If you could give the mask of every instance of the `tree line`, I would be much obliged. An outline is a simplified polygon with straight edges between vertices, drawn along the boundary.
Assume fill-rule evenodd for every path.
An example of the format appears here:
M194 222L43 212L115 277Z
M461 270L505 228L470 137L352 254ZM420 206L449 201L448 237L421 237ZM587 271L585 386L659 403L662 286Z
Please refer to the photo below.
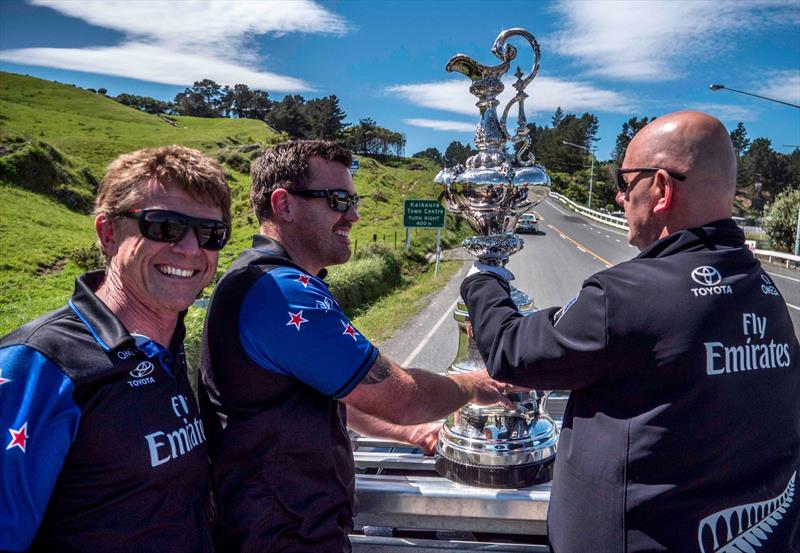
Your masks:
M120 103L151 114L181 115L210 118L243 118L261 120L277 131L286 133L291 139L319 139L336 141L361 154L400 156L404 154L406 140L403 134L380 126L370 118L361 119L355 126L344 122L347 116L341 107L337 95L308 99L300 95L286 95L280 100L272 100L267 91L251 88L243 84L227 85L223 86L210 79L203 79L177 94L172 102L124 93L112 98Z

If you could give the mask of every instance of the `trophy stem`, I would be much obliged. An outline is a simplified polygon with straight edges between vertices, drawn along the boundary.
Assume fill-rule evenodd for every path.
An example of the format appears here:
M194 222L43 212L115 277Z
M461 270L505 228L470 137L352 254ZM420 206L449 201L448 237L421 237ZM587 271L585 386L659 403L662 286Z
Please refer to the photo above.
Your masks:
M532 391L508 394L517 407L513 410L498 406L481 406L469 404L450 416L443 425L437 445L435 466L438 473L454 481L475 486L502 488L519 488L552 480L552 470L558 438L558 428L546 410L547 393ZM472 334L468 311L460 298L453 315L459 327L459 350L447 373L453 374L486 369ZM512 286L511 296L521 313L530 314L536 310L532 298Z

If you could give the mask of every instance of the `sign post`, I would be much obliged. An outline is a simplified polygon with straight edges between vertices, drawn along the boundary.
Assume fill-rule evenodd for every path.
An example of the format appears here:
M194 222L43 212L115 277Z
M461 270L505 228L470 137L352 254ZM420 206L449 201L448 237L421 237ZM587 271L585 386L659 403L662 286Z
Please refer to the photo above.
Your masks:
M437 200L408 199L404 201L403 223L406 228L406 250L410 249L410 228L436 228L436 252L435 275L438 275L441 247L441 230L444 226L445 220L445 209L441 206Z

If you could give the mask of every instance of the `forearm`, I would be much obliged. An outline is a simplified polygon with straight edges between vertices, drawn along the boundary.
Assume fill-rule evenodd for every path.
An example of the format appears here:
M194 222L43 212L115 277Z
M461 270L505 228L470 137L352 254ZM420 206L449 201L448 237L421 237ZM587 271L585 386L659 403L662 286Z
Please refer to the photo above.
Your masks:
M474 338L490 374L499 380L537 389L579 389L607 375L607 336L604 291L594 283L584 285L580 295L565 309L559 311L555 308L545 309L524 317L518 311L510 297L508 283L490 275L481 274L466 278L460 290L469 311Z
M432 451L435 444L435 435L440 427L440 423L431 423L420 425L401 425L389 422L361 411L352 406L347 406L347 413L348 427L358 433L369 437L385 439L410 444L422 448L427 452Z

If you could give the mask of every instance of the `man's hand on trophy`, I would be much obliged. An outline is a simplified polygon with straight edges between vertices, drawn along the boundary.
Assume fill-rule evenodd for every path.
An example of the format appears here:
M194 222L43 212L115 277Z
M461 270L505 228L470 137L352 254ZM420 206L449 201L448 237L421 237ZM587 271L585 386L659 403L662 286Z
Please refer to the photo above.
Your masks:
M507 281L515 280L512 272L503 267L493 266L479 261L475 261L467 274L467 277L483 272L488 272L496 275Z
M429 455L434 453L436 444L438 440L438 436L442 426L442 422L433 422L418 425L414 427L409 437L408 441L422 450L425 454Z
M480 405L488 405L501 404L510 409L514 409L515 405L504 394L513 390L514 386L497 381L491 378L486 370L477 370L450 376L462 386L463 386L471 397L471 402Z

